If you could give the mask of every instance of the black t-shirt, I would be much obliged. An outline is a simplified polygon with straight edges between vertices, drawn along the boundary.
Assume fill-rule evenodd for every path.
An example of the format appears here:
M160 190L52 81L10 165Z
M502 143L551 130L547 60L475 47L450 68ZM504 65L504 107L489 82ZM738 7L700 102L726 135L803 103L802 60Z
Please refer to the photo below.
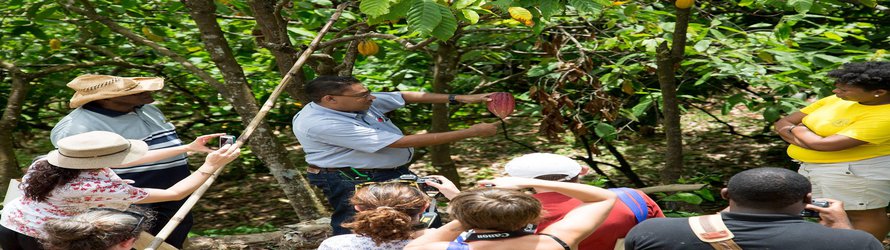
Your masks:
M882 243L869 234L862 231L828 228L816 223L806 221L799 217L779 214L750 214L725 212L721 213L724 223L735 236L733 240L743 249L748 250L758 249L803 250L813 250L817 249L832 250L884 250ZM664 249L691 250L714 250L711 246L697 238L690 227L687 218L653 218L640 223L629 232L625 240L626 250Z

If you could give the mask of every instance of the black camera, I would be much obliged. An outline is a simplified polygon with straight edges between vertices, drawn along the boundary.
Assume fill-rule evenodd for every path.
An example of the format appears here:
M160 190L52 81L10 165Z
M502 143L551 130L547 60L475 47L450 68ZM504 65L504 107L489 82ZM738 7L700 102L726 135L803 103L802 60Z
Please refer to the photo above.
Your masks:
M819 217L819 212L812 210L808 209L804 209L806 210L801 211L800 216L803 217ZM812 200L810 204L816 206L825 208L829 207L830 203L831 202L825 201L820 201Z
M427 177L419 177L415 175L411 174L406 174L399 177L400 180L404 180L415 181L420 189L430 196L434 196L439 194L441 192L436 188L425 184L429 182L434 182L439 184L443 183L441 181L435 178Z
M234 144L235 142L235 136L233 135L224 135L219 137L219 147L221 147L227 144Z

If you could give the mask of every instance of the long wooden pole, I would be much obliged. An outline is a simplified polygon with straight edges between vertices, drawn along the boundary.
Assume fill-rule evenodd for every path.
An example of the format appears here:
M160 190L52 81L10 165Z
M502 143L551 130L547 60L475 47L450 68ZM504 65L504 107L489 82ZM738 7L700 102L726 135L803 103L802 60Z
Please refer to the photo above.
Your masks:
M241 147L254 131L274 105L275 101L282 92L286 86L291 80L291 76L298 70L300 70L328 31L339 18L348 3L342 3L337 7L336 11L302 54L291 68L285 75L263 106L238 138L234 145L236 147ZM224 168L219 168L193 193L165 226L155 237L155 238L145 250L155 250L173 231L197 202L203 194L212 184Z

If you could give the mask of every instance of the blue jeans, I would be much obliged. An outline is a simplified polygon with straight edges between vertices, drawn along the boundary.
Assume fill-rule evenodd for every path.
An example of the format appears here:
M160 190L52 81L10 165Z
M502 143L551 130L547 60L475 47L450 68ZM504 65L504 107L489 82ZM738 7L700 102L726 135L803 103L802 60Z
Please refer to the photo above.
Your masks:
M351 230L342 227L341 224L352 219L356 212L353 206L349 201L353 194L356 184L370 181L373 182L382 182L394 179L398 179L401 174L414 174L406 168L402 167L388 171L370 172L364 173L368 177L357 180L350 177L352 173L346 173L347 175L335 172L326 173L324 172L314 174L310 172L307 176L311 184L321 189L326 197L333 210L331 218L331 225L333 229L333 235L352 234Z

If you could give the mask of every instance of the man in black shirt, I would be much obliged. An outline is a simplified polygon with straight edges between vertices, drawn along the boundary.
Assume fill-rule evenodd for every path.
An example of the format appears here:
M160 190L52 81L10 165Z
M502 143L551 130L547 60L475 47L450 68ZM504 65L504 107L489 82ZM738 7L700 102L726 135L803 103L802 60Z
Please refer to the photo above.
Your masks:
M808 180L796 172L779 168L758 168L740 172L731 178L726 188L721 191L721 195L729 201L729 210L721 213L724 224L734 235L733 241L743 249L780 249L787 250L802 249L811 250L815 249L836 250L840 249L871 250L884 250L882 244L869 234L862 231L853 230L840 201L825 199L832 203L826 208L809 205L811 198L811 186ZM705 250L714 249L711 245L700 240L693 232L687 218L658 218L647 220L633 228L625 238L625 246L627 250L662 249ZM804 220L800 216L800 212L805 208L820 212L821 225Z

